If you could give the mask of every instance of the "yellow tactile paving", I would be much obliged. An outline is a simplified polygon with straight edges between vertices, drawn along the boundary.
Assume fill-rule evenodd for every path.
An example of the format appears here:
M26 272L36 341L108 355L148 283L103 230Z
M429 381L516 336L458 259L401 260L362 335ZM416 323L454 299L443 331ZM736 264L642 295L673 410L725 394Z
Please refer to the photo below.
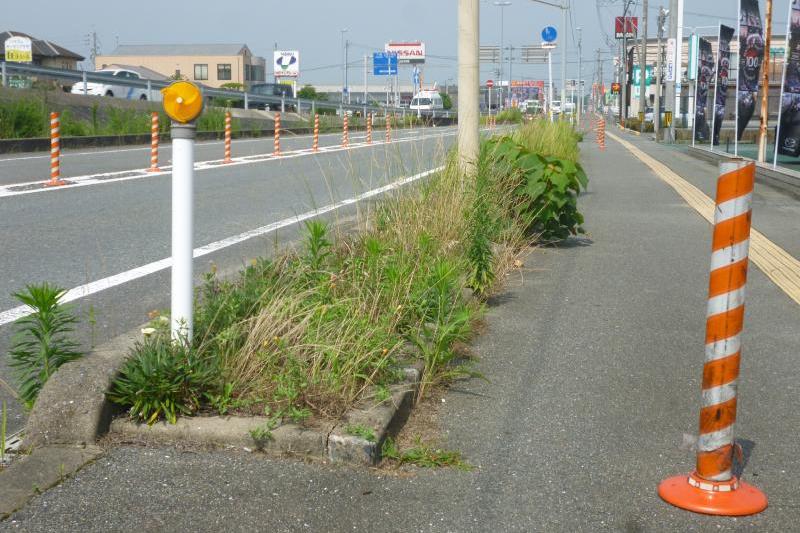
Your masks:
M770 240L763 234L752 228L750 244L750 260L795 302L800 304L800 261ZM676 190L681 197L704 218L711 224L714 219L714 201L697 188L663 164L628 142L607 131L608 137L618 142L646 165L661 179Z

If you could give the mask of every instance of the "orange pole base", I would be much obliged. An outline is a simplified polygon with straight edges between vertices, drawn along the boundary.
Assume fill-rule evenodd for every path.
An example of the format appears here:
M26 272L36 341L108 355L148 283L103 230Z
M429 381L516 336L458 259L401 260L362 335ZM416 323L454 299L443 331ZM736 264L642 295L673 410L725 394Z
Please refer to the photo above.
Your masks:
M766 495L754 486L734 479L730 482L718 482L703 480L694 473L689 476L685 475L674 476L663 481L658 488L658 494L665 501L679 508L702 514L725 516L743 516L756 514L766 509L768 504ZM711 490L692 485L689 481L690 476L696 484L709 485ZM727 491L720 491L719 488L729 488L733 482L737 487Z
M162 170L158 167L151 167L147 169L147 172L161 172Z
M67 182L59 179L57 180L51 180L46 183L45 182L45 187L59 186L63 186L67 184Z

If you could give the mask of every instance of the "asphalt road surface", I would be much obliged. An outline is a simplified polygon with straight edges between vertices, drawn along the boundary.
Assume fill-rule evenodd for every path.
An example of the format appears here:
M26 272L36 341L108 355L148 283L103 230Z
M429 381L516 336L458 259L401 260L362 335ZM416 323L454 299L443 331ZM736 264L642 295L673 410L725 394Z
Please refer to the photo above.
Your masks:
M67 289L79 288L99 291L75 301L82 321L81 340L88 348L147 322L147 312L169 306L169 270L164 262L170 256L171 208L170 173L150 174L139 171L143 152L137 148L100 150L65 158L64 168L78 167L66 187L44 188L37 184L0 189L0 273L0 379L10 380L5 354L9 346L14 316L20 304L11 295L31 283L50 282ZM455 128L394 130L392 144L383 144L383 132L375 132L375 145L365 146L363 133L351 136L351 149L340 149L341 134L322 137L320 153L311 154L311 136L296 137L283 143L283 158L272 158L272 139L236 141L233 146L234 164L207 163L223 147L218 143L203 144L197 149L195 180L195 247L213 244L214 252L195 259L196 279L209 270L212 261L222 273L236 271L249 259L271 253L276 246L296 238L300 225L289 219L309 213L441 165L446 151L455 140ZM35 168L46 167L48 160L32 155L0 160L0 183L19 184ZM0 398L10 403L9 432L15 432L24 424L25 415L4 387L0 387ZM351 217L367 203L339 207L324 216L330 220ZM126 171L123 179L115 171ZM95 177L83 181L87 173Z
M758 269L751 266L736 435L744 448L743 478L765 490L771 506L761 515L739 519L702 516L676 509L659 500L655 489L663 478L693 469L694 454L682 444L697 431L711 229L677 194L617 143L610 140L607 152L599 153L587 141L582 147L591 185L580 201L589 234L556 248L538 249L527 258L523 275L508 280L507 291L494 299L488 313L488 332L477 339L478 368L487 379L458 383L445 395L439 420L448 446L463 452L475 471L420 470L406 476L273 459L242 453L198 453L165 448L119 447L57 488L40 496L0 527L9 531L255 531L511 531L515 532L596 531L796 531L800 507L796 428L800 426L800 410L796 409L799 307ZM796 201L761 185L757 186L755 226L777 241L798 227L768 228L766 199L776 198L794 210ZM672 158L669 164L682 175L705 182L716 179L716 167Z

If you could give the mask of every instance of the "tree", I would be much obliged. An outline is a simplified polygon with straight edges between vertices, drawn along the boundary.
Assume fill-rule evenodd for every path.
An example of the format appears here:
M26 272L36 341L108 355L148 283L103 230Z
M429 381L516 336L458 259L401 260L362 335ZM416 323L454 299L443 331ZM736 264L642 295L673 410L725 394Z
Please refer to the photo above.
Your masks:
M442 99L443 104L443 108L446 110L450 110L453 106L452 101L449 95L449 94L444 93L440 93L440 95Z
M297 97L301 99L312 100L327 100L327 96L323 94L318 92L314 86L310 85L306 85L300 89L297 94Z
M235 82L228 82L221 85L220 88L228 90L239 91L243 91L245 86L241 83Z

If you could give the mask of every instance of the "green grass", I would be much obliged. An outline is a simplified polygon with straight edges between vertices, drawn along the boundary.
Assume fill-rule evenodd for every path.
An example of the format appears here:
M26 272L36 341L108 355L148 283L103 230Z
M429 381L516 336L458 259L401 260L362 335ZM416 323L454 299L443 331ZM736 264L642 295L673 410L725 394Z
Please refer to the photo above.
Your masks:
M552 123L545 119L541 118L525 124L511 136L514 140L527 148L530 152L547 157L555 157L577 163L579 159L579 151L578 142L580 136L567 121L559 121Z
M360 424L354 425L348 425L346 428L346 433L353 436L360 437L369 442L375 442L376 438L375 433L373 429Z
M472 338L475 322L483 313L482 300L468 299L464 289L471 286L481 299L491 294L514 266L517 251L530 241L529 220L518 215L519 199L516 189L522 178L517 171L499 163L484 149L476 179L464 179L452 157L447 160L446 169L425 182L386 196L365 210L357 232L342 235L321 221L306 222L304 242L295 249L282 251L273 259L256 259L235 278L221 279L212 270L197 293L194 322L195 336L189 354L163 355L163 361L182 361L191 356L212 366L214 379L195 389L188 385L176 395L158 380L176 364L165 364L160 372L142 372L149 346L138 346L130 365L117 381L113 400L130 408L132 417L147 421L205 410L258 414L265 412L277 420L303 421L311 415L338 418L357 402L369 397L378 402L387 400L390 386L403 380L403 368L417 359L424 362L420 398L435 384L460 376L474 375L468 365L460 364L460 347ZM164 389L175 408L168 412L155 401ZM151 407L144 410L140 390L149 390ZM167 328L162 326L157 334L167 338ZM546 133L546 138L562 141L558 135ZM574 134L563 141L577 145Z
M467 471L472 470L473 466L464 461L460 452L436 447L422 442L420 438L416 439L415 445L405 450L400 450L395 442L391 437L387 437L382 446L382 457L386 460L392 461L398 466L405 464L411 464L423 468L436 468L449 467Z

